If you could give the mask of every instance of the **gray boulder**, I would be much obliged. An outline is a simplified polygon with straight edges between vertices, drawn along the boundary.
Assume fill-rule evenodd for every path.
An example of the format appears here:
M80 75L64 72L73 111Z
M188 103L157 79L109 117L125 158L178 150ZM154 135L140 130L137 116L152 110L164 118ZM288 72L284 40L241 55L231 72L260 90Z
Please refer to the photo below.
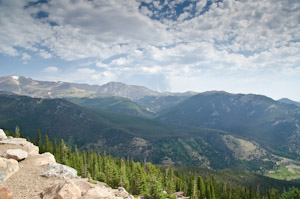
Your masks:
M45 153L34 156L36 157L32 160L33 164L33 165L38 166L42 166L50 164L48 163L52 163L56 162L55 159L54 155L50 154L52 153L47 152Z
M41 175L45 177L53 177L53 176L61 178L71 178L69 179L76 178L77 176L77 171L74 169L68 166L63 165L55 162L51 162L53 163L49 163L47 167L45 168L43 173Z
M41 193L40 194L40 198L45 199L76 199L81 197L81 192L80 190L74 182L70 180L65 180L67 181L59 183L52 185L52 186L47 188Z
M8 159L14 159L18 161L20 161L26 159L28 157L28 153L25 151L21 149L9 149L5 151L2 155L2 157L4 157Z
M5 180L6 180L16 172L19 171L19 165L17 161L13 159L8 159L0 157L0 180L1 182L5 182Z
M126 188L121 187L117 187L119 188L114 190L115 196L125 199L134 199L134 196L130 195L125 189Z

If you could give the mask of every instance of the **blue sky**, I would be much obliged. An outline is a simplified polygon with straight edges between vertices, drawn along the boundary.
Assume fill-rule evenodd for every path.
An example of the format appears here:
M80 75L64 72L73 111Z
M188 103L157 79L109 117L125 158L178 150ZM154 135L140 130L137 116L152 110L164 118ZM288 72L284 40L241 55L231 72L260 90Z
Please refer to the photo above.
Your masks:
M102 85L110 81L118 81L130 84L143 85L154 90L180 92L191 90L200 92L210 90L223 90L234 93L253 93L266 95L276 99L286 97L300 102L300 0L196 0L192 1L176 0L160 0L156 1L146 0L55 0L34 1L30 0L0 0L0 76L11 75L22 75L41 80L64 81Z

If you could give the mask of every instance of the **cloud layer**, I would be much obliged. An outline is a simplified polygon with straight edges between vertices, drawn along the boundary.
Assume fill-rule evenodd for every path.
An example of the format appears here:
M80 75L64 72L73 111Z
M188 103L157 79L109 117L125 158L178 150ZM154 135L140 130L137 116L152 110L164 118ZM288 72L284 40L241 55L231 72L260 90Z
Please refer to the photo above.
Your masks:
M109 1L101 0L50 0L45 3L37 1L1 0L0 5L0 53L21 59L25 62L29 62L31 55L37 56L43 59L59 59L66 62L72 61L78 64L64 70L58 66L40 69L51 78L63 78L72 71L73 75L69 77L70 81L84 81L90 83L104 83L111 80L144 85L157 90L190 90L193 86L195 90L224 89L235 92L244 91L235 87L231 83L224 88L220 86L201 86L218 78L223 80L219 84L230 81L247 81L242 83L248 92L264 92L249 88L260 78L268 79L274 83L285 78L288 85L293 84L300 86L300 66L300 2L296 0L222 0L177 1L165 0L158 1L140 0L113 0ZM55 76L52 74L59 71L60 74ZM181 84L176 83L180 78Z

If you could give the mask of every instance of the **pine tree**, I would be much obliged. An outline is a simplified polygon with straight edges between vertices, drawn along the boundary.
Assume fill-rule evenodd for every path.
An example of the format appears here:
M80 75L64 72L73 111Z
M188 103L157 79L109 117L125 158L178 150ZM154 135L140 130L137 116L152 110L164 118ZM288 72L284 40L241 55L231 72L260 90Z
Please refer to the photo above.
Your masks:
M197 179L193 180L193 197L191 198L198 199L198 194L199 196L197 186Z
M206 199L211 199L211 195L210 184L208 180L207 180L205 184L206 184Z
M153 197L153 199L165 199L166 197L164 193L163 194L163 189L162 185L159 180L154 180L153 185L152 194L151 194Z
M55 138L54 142L54 146L53 151L55 158L58 163L62 163L60 162L61 158L61 154L59 144L56 140Z
M232 189L230 185L229 184L225 186L226 188L226 192L225 190L226 194L224 195L226 195L226 199L231 199L232 197Z
M44 152L42 140L42 136L40 131L38 131L37 134L35 144L36 145L39 147L40 153L43 153Z
M53 147L52 143L49 138L47 134L45 136L45 147L44 152L48 152L53 153Z
M68 155L69 147L67 147L63 139L62 139L60 143L60 161L62 164L69 165L69 159Z
M253 199L253 194L254 196L253 191L253 186L254 185L250 184L249 191L249 199Z
M15 129L15 137L18 138L20 137L20 130L18 126L16 126Z
M211 176L210 183L211 198L211 199L215 199L215 187L214 189L215 185L215 184L213 176Z
M130 188L129 187L129 181L127 175L126 163L125 162L123 158L122 158L120 162L120 181L119 185L125 188L126 189Z
M206 195L205 194L205 185L203 180L201 176L198 176L197 180L197 184L199 192L199 197L200 199L204 199Z

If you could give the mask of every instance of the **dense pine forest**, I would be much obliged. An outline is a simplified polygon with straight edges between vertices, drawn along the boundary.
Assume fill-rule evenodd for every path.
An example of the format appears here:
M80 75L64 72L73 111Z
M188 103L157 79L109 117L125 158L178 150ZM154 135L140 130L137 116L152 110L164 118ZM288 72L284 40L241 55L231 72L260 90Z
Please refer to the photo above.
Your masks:
M202 171L194 168L180 168L168 166L154 165L148 162L135 162L128 157L124 158L116 158L106 154L105 152L85 150L78 150L77 146L71 147L66 145L64 140L56 141L58 140L51 141L47 135L43 136L40 132L37 132L36 138L26 138L39 147L40 153L49 152L55 155L56 161L74 168L78 171L78 175L87 178L92 182L101 181L114 188L122 186L132 194L136 196L141 195L147 198L155 199L170 198L176 198L172 193L179 192L184 192L184 194L192 199L283 199L300 199L300 192L297 188L291 187L287 190L281 190L277 186L277 189L270 187L266 188L265 184L260 184L246 186L223 179L221 175L216 176L210 172L200 172ZM7 136L24 137L17 126L14 133L6 132ZM245 177L244 181L248 181Z

